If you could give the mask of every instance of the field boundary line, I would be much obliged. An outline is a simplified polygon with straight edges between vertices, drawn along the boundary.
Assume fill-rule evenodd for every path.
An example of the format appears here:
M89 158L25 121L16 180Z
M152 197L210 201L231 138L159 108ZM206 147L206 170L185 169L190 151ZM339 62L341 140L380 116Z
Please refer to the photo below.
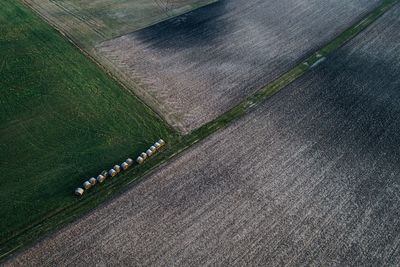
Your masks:
M140 27L134 30L125 32L104 40L100 43L105 42L133 33L147 28L163 22L166 21L171 20L178 17L189 13L194 11L208 6L216 3L221 0L211 0L207 2L202 4L194 5L193 9L172 15L162 19L160 19L154 22L149 24L142 27Z
M200 140L240 118L279 91L310 71L320 62L354 38L394 6L400 2L400 0L385 0L385 1L341 33L335 38L330 41L308 57L296 65L291 69L270 83L260 89L242 101L237 105L210 122L209 122L187 135L187 140Z
M135 98L140 102L147 108L166 125L166 127L171 129L175 132L178 132L176 128L174 127L166 120L161 112L154 108L151 101L149 99L140 97L139 95L135 93L133 89L129 88L139 86L134 83L130 83L127 78L124 78L122 74L117 71L113 68L110 69L111 66L104 64L100 58L96 57L96 53L91 54L82 44L82 46L66 31L65 31L54 23L48 18L44 16L37 10L29 4L22 0L15 0L17 1L30 10L40 19L44 21L54 30L65 40L69 42L74 47L87 57L90 61L99 67L109 77L127 92ZM0 257L1 260L1 254Z
M39 242L59 229L78 218L87 215L88 212L101 205L104 205L118 196L118 194L129 189L128 185L136 184L141 182L145 176L149 175L167 162L192 146L205 140L205 138L229 125L233 122L244 116L275 94L290 84L310 71L315 63L333 53L370 26L374 22L394 6L400 2L400 0L386 0L380 5L361 19L348 28L327 44L290 70L269 84L263 87L231 109L212 121L193 131L189 134L181 137L177 143L167 145L169 146L164 153L158 155L144 166L137 167L123 175L117 180L112 180L98 191L91 194L71 205L57 211L38 224L15 235L11 238L1 243L0 254L0 262L4 261L15 253L33 243ZM96 60L67 37L63 33L56 29L64 38L72 43L85 55L93 62L104 70L103 66L99 64ZM125 89L125 85L121 84L115 77L105 70L106 73ZM144 102L133 93L141 102ZM167 122L167 127L171 127ZM149 106L144 103L147 108Z
M141 30L186 14L198 9L217 3L220 0L210 0L205 3L197 5L192 9L161 19L149 24L131 31L126 32L113 37L98 41L95 44L89 45L82 43L78 40L72 34L52 20L51 16L47 16L41 12L36 7L26 0L16 0L34 13L39 18L43 20L49 25L65 39L78 49L82 53L105 72L110 78L126 91L140 102L147 108L167 126L168 128L181 135L189 134L190 132L187 128L183 127L179 119L178 120L170 109L158 102L158 100L151 96L140 81L129 77L115 66L110 60L105 57L103 57L98 53L96 48L98 45L110 40ZM97 31L89 27L87 28L96 35L101 37ZM51 3L62 10L63 7L57 4ZM72 16L78 20L81 18L74 16ZM87 22L82 24L88 26Z

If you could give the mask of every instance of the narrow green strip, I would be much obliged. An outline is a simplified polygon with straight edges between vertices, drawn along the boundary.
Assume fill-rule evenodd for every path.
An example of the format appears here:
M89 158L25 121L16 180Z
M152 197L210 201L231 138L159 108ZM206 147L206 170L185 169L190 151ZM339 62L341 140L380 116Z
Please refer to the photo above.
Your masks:
M311 56L270 84L264 87L221 116L189 134L181 137L173 143L169 143L164 151L142 166L136 166L127 172L112 180L107 181L107 184L93 189L81 199L74 204L56 212L41 222L35 225L9 240L0 245L0 261L4 261L9 256L18 251L21 247L25 247L48 234L75 220L101 203L109 199L117 193L123 191L130 184L140 182L140 178L142 177L196 143L228 125L243 116L270 97L309 71L318 61L332 53L349 41L375 21L400 0L387 0L356 24L352 26Z
M206 137L212 133L226 126L244 115L249 111L300 77L309 71L313 66L315 64L341 47L365 29L380 17L393 6L399 2L399 0L387 0L361 20L343 32L337 37L312 55L304 61L268 85L262 88L253 95L249 97L233 108L216 119L191 133L187 138L186 143L187 146L191 145L194 140L200 140Z

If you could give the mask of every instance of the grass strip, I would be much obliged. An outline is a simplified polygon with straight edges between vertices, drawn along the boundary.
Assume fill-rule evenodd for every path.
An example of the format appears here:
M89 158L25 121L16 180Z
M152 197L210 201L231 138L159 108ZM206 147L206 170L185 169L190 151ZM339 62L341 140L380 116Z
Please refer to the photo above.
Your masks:
M393 6L399 2L399 0L386 0L379 6L358 22L343 32L338 36L292 69L271 83L257 91L256 93L246 99L236 106L219 117L196 130L186 137L184 144L186 146L190 146L196 140L200 140L215 132L216 131L225 127L234 121L241 117L261 103L312 69L313 65L318 63L321 60L331 54L351 40L362 31L366 29L370 25L380 17Z
M61 210L57 211L40 222L27 229L10 239L0 245L0 260L3 260L14 253L19 249L26 246L73 221L105 201L110 199L126 189L128 185L140 183L140 178L148 174L156 168L168 161L183 151L217 131L224 128L236 120L240 118L256 107L261 103L297 79L305 74L320 60L337 50L364 30L393 6L399 2L399 0L387 0L361 20L340 34L340 35L292 69L239 104L216 119L199 128L188 135L178 137L174 140L170 140L163 152L157 155L151 160L140 166L136 166L116 178L108 180L104 185L98 186L93 189L81 199L73 204Z

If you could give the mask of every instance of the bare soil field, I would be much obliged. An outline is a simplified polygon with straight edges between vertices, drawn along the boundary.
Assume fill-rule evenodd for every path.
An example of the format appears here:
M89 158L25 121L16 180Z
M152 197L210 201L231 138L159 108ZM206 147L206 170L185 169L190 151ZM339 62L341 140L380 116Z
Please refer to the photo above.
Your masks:
M6 266L25 266L150 265L182 266L205 265L310 265L328 266L333 265L371 266L394 265L400 261L400 213L398 208L400 204L400 152L398 148L400 141L400 31L399 4L368 29L294 83L281 91L257 109L229 127L216 133L128 191L8 262Z
M345 1L324 0L320 1L304 0L300 1L290 0L255 1L239 0L223 0L207 6L130 34L104 42L96 47L100 57L108 59L109 65L139 85L136 92L169 121L169 123L185 132L195 129L236 105L247 96L285 72L352 24L382 1L359 0Z

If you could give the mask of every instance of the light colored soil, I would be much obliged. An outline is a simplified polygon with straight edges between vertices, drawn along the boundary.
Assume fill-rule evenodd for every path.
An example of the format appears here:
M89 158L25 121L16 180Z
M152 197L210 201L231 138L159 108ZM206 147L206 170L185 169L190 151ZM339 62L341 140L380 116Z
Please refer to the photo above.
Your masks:
M257 110L199 144L128 191L8 262L6 266L88 266L144 265L167 266L232 265L293 266L306 265L371 266L396 265L400 260L400 213L398 208L400 204L400 152L398 148L400 141L400 50L400 22L398 5L371 27L299 80L273 97Z
M302 59L333 38L378 4L380 0L357 0L347 1L325 0L320 1L302 0L276 0L270 1L224 0L181 16L133 33L99 44L96 51L101 57L105 57L113 67L136 84L140 84L135 92L143 98L173 125L184 132L188 132L215 118L235 105L259 88L267 84L292 67Z

